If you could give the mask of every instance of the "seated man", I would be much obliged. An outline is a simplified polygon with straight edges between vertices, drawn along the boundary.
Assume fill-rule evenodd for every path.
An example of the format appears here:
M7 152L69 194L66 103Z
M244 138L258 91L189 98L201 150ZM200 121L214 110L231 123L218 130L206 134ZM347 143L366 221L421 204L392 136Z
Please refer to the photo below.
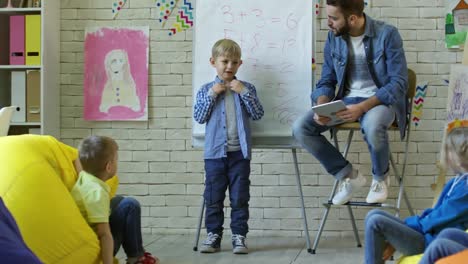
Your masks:
M398 123L401 138L403 138L406 125L406 115L407 107L406 94L408 85L407 66L401 38L396 28L383 22L375 20L363 13L364 5L364 0L327 0L327 10L329 31L324 50L324 60L321 78L311 96L313 101L318 105L340 99L347 105L346 109L338 112L337 116L347 122L359 121L371 156L373 181L366 202L371 203L380 203L385 201L388 195L389 147L387 130L396 119ZM318 115L311 110L296 121L292 130L297 141L320 162L331 175L341 181L339 190L333 198L333 204L345 204L351 199L354 192L365 184L365 179L321 133L331 128L326 124L331 119ZM335 95L336 85L339 89Z

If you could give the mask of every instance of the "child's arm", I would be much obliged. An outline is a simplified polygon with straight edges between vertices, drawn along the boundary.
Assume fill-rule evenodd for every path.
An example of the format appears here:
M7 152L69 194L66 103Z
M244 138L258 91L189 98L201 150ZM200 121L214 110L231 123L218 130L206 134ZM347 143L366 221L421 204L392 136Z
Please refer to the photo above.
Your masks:
M100 239L101 253L103 264L112 264L113 262L113 253L114 247L113 243L114 243L112 235L110 230L109 223L97 223L96 226L96 231L99 241Z
M246 110L249 114L253 120L258 120L262 118L264 114L263 106L261 104L257 95L255 87L249 83L243 83L237 80L233 80L231 83L231 90L235 91L235 92L239 93Z
M82 166L80 161L77 157L77 159L73 161L75 169L78 175L82 170Z
M467 181L463 180L455 186L449 197L446 190L452 187L454 178L446 186L436 206L431 210L427 210L421 216L419 220L422 230L426 232L433 230L438 230L447 226L463 222L468 220L468 188Z
M194 118L198 123L202 124L206 122L210 117L213 108L215 104L215 100L217 95L211 88L211 86L207 86L205 85L197 92L196 101L194 108Z

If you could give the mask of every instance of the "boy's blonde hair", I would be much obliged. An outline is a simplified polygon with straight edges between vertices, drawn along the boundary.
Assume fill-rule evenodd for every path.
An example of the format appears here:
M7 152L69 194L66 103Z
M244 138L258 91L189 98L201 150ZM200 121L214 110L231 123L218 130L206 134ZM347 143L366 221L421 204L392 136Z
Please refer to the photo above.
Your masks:
M220 40L219 40L213 45L212 50L212 58L216 59L216 58L220 56L224 56L232 58L232 57L237 58L241 58L241 49L239 45L234 41L229 39L222 39Z
M462 127L456 127L450 130L447 135L445 139L444 150L443 155L441 159L445 166L445 167L449 167L455 171L456 173L460 173L468 171L468 127L460 126ZM450 153L456 156L451 158Z
M112 138L104 136L94 136L96 135L85 138L81 143L78 148L79 154L79 158L82 166L85 171L98 177L105 171L108 162L112 161L115 157L118 147L117 143Z

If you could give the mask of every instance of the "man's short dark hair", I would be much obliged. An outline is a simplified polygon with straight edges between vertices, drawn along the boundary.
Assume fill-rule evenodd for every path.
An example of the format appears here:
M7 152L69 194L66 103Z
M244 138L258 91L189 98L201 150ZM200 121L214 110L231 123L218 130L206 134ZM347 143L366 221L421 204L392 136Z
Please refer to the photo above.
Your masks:
M91 136L84 139L80 144L78 148L79 152L79 158L83 168L85 171L95 176L99 176L105 169L108 162L113 160L116 152L118 148L117 144L112 138L103 136Z
M329 5L334 6L340 8L346 18L352 15L362 16L363 15L364 7L364 0L328 0L326 1L327 5Z

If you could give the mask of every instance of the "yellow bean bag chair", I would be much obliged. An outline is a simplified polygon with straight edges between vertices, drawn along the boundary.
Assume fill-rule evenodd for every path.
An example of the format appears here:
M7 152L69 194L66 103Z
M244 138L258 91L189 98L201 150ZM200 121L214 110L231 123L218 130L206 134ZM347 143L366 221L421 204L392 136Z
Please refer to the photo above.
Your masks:
M418 264L421 259L423 255L424 254L418 254L420 255L407 256L400 258L398 262L396 263L401 264Z
M0 137L0 195L16 221L23 237L29 248L45 263L75 264L80 263L100 263L100 245L96 235L81 215L79 210L69 192L78 178L72 162L78 158L77 150L60 142L51 136L27 135ZM113 196L117 188L118 178L114 177L107 182L111 187Z

